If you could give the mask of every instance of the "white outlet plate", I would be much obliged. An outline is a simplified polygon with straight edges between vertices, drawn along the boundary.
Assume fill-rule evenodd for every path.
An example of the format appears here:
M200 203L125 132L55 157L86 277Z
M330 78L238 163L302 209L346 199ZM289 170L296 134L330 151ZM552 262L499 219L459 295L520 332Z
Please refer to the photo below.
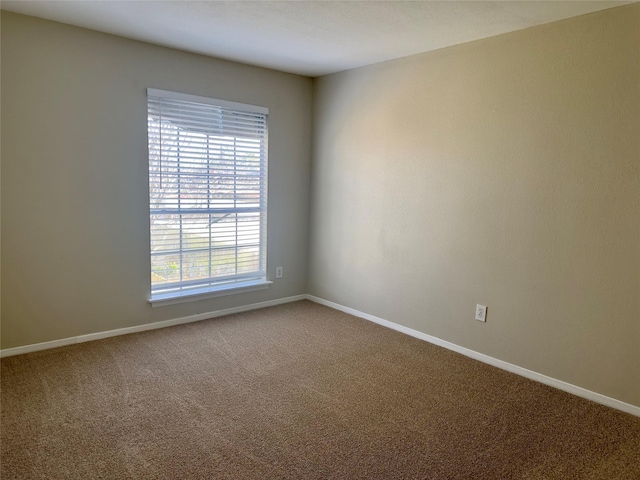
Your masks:
M281 279L283 276L283 267L281 266L277 267L276 268L276 279Z
M482 322L486 322L486 317L487 307L483 305L477 304L476 307L476 312L475 319Z

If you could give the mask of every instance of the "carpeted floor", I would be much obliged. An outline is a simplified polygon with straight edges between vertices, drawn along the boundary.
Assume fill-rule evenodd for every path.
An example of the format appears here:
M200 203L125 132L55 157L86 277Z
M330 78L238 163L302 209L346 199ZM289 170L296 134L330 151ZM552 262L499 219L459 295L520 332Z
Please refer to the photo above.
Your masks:
M185 325L2 359L1 479L359 479L640 479L640 418L609 409L326 307L306 301Z

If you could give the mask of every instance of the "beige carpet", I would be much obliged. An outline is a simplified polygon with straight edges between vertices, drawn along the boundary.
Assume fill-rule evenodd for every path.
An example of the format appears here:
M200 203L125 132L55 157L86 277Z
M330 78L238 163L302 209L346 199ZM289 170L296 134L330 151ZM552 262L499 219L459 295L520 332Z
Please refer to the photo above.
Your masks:
M443 349L328 308L305 301L212 320L2 359L1 479L282 479L640 479L640 419L590 402L475 361Z

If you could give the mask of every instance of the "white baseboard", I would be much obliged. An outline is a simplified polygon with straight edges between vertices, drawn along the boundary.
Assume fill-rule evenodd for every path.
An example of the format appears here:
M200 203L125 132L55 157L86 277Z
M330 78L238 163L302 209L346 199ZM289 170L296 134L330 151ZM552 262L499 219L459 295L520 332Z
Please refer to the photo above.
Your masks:
M301 295L293 296L216 311L204 313L142 325L111 330L72 337L51 341L6 349L0 350L0 358L55 348L75 344L116 336L134 333L199 321L231 314L244 312L248 311L306 299L307 295Z
M632 405L574 385L524 368L460 346L407 327L389 321L321 298L306 294L306 299L378 324L445 348L482 362L541 383L612 408L640 417L640 407Z
M632 405L568 383L483 354L421 332L363 312L312 295L302 294L278 299L168 320L130 327L66 338L57 340L0 350L0 358L34 352L116 336L134 333L194 322L217 317L259 309L306 299L378 324L456 352L482 362L519 375L609 407L640 417L640 407Z

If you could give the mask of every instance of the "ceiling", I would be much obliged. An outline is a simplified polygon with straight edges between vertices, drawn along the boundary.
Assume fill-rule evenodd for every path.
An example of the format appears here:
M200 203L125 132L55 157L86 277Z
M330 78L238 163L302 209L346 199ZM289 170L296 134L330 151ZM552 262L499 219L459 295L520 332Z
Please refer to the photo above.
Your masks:
M458 44L621 5L632 2L608 1L426 1L92 1L3 1L2 9L57 21L138 40L235 61L313 77Z

